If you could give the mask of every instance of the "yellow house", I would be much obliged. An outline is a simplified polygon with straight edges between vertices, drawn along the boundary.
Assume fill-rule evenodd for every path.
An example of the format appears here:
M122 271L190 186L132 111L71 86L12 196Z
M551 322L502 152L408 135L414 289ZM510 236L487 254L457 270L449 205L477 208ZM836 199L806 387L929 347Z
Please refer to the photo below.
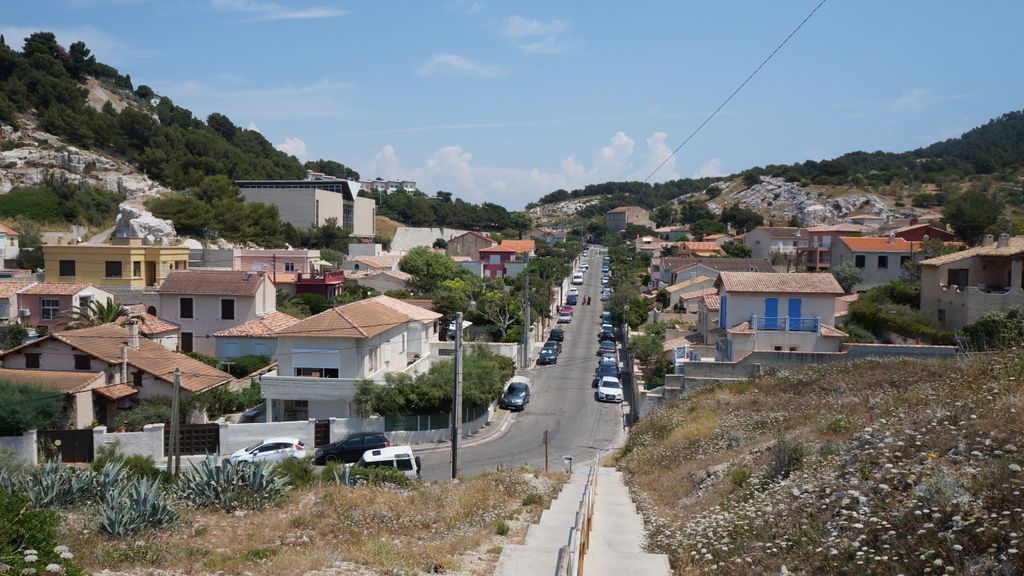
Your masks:
M112 245L90 244L62 245L43 245L45 281L64 283L89 283L99 286L117 286L133 288L155 287L160 285L171 270L187 269L189 250L184 246L144 246L140 238L112 238Z

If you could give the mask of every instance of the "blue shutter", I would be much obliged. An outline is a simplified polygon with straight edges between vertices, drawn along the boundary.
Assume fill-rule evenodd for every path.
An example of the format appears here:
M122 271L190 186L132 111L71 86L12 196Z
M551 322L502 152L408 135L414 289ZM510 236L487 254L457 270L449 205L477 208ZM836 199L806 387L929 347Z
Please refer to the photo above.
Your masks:
M801 324L799 319L801 318L802 300L798 298L790 298L788 301L788 314L790 326L790 330L799 330Z
M727 296L723 295L720 298L720 311L719 328L727 329L728 327L726 323L727 317Z
M774 330L778 329L778 298L765 298L765 320L764 325L766 330Z

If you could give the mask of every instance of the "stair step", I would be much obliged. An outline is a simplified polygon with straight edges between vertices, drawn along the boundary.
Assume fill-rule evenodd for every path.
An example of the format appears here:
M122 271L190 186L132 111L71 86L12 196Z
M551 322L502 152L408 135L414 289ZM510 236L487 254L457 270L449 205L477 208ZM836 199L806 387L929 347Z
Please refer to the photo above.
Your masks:
M557 561L559 547L520 545L506 545L503 549L493 576L516 576L538 574L543 575L554 574L557 567Z
M628 553L599 549L592 544L584 556L583 569L584 576L621 576L625 574L634 574L646 576L671 576L671 570L667 555L662 554Z
M559 547L568 544L571 525L546 525L536 524L529 527L524 545L547 546L552 546Z

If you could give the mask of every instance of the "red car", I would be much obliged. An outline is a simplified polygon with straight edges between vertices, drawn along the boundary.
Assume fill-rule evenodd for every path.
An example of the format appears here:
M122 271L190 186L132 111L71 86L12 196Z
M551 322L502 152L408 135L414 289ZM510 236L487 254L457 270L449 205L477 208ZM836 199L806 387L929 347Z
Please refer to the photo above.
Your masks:
M559 314L560 314L564 313L573 314L574 310L573 307L569 306L560 306L558 310Z

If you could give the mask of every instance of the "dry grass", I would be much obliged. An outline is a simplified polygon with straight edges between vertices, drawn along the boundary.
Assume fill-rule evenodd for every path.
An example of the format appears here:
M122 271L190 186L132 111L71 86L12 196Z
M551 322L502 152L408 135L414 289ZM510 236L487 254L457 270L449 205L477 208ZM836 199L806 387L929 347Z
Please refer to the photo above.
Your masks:
M676 574L724 573L729 574L778 573L783 565L793 573L828 574L969 573L1023 574L1024 514L1022 510L1024 428L1024 354L1014 352L973 361L934 363L915 361L869 361L770 375L759 380L706 389L662 409L639 424L617 461L647 518L649 549L669 554ZM767 471L787 453L777 449L780 440L802 449L803 461L787 478L769 480ZM738 485L730 479L741 467L752 471L749 480Z
M404 226L403 224L383 216L375 216L375 227L376 235L388 239L389 241L393 239L398 228Z
M130 541L114 541L83 525L83 520L69 517L68 544L86 570L108 569L119 574L147 574L154 570L173 571L188 574L416 574L420 573L489 574L498 558L486 550L522 539L526 525L536 520L558 490L564 478L518 470L494 473L456 483L421 484L409 489L363 487L320 486L291 493L279 507L261 512L228 514L213 511L189 512L174 528ZM496 521L508 522L510 529L506 535L496 534ZM541 500L524 506L524 497L539 492Z

